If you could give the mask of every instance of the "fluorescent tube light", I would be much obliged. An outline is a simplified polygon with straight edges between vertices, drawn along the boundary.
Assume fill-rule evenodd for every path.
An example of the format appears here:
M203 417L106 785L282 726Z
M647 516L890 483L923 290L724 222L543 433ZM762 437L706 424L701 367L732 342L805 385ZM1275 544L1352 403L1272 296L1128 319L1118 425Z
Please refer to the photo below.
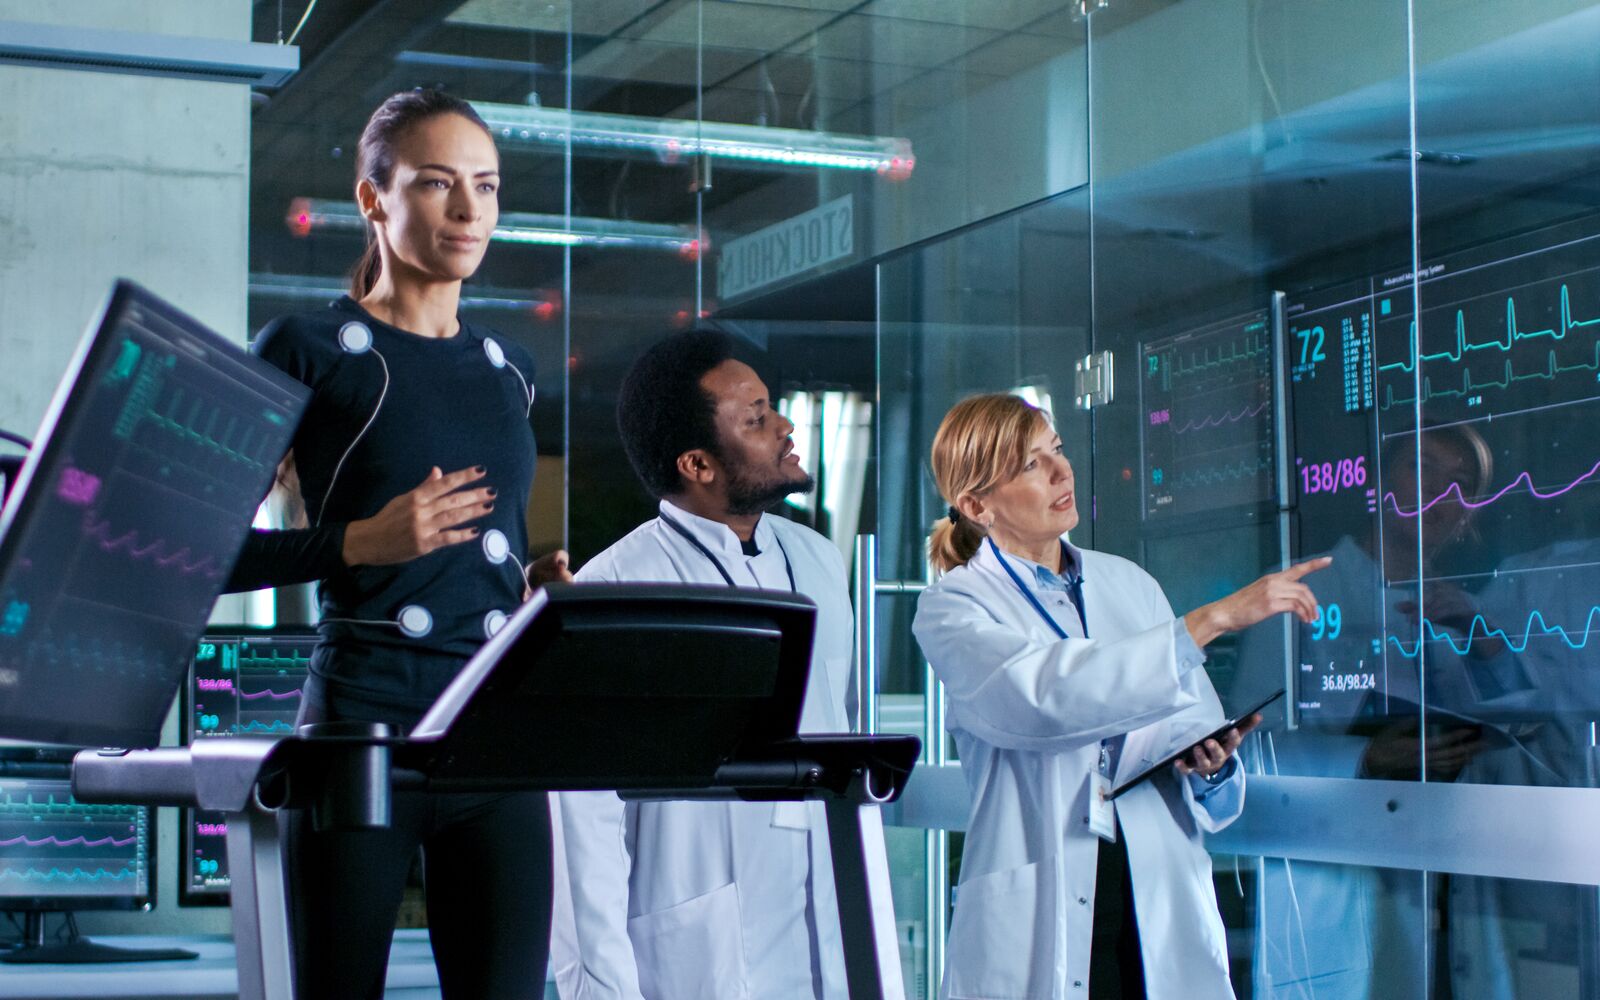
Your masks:
M699 155L775 165L868 171L896 180L908 177L916 165L911 145L905 138L882 138L732 123L630 116L539 107L476 102L472 104L504 146L565 146L569 139L574 147L601 151L651 153L668 162Z
M693 227L676 225L582 217L572 217L570 228L564 215L507 212L501 214L490 240L499 242L559 246L619 248L673 251L692 260L698 258L707 247L707 242ZM363 232L367 224L354 202L296 198L291 202L286 220L291 232L303 237L320 228Z
M248 277L248 292L252 295L270 298L297 300L305 299L328 301L348 292L348 281L338 277L263 273L251 273ZM468 284L463 286L460 303L463 308L520 312L530 312L539 320L553 319L560 307L560 295L546 292L515 290Z

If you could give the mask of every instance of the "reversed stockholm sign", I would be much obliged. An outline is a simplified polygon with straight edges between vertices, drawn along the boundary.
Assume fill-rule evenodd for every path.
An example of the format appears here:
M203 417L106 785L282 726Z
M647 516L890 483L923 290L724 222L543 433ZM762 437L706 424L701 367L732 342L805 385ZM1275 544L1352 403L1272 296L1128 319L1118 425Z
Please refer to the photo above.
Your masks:
M718 276L719 298L725 301L743 296L758 289L807 272L854 253L853 196L847 195L802 214L725 243L719 259Z

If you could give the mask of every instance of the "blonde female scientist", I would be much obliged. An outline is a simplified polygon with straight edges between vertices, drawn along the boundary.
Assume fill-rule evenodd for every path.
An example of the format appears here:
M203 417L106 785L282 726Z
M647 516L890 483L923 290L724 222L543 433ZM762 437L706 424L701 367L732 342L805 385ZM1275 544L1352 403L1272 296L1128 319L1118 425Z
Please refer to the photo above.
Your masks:
M1108 790L1223 724L1224 713L1202 666L1207 642L1282 612L1314 619L1317 601L1301 577L1328 564L1324 558L1269 575L1227 597L1177 618L1156 581L1127 559L1074 547L1064 537L1080 520L1072 470L1047 415L1014 395L969 397L947 413L933 443L931 467L950 509L930 540L930 555L944 575L920 597L913 631L948 694L948 727L957 744L972 801L941 998L1150 998L1154 1000L1232 1000L1225 940L1201 834L1226 827L1244 806L1244 772L1232 754L1259 716L1196 749L1171 769L1111 802Z

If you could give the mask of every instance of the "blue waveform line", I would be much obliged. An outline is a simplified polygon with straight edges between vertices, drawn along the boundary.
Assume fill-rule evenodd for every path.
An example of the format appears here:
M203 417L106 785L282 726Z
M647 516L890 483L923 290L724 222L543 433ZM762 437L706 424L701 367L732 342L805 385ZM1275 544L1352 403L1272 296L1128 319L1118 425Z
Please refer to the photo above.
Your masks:
M295 728L292 724L280 721L275 721L269 724L264 724L258 721L252 721L244 726L237 726L235 731L240 732L263 731L271 732L276 731L292 732Z
M53 867L47 871L30 868L21 870L6 868L0 870L0 883L9 878L24 881L65 881L74 882L82 880L96 882L106 879L117 881L136 876L136 871L126 868L115 873L99 867L92 873L77 867L68 871Z
M1456 344L1454 348L1432 354L1420 354L1417 339L1417 322L1414 318L1409 325L1407 357L1399 361L1379 366L1378 371L1401 370L1409 373L1414 371L1416 363L1446 360L1459 364L1468 352L1494 349L1508 354L1512 351L1517 341L1545 338L1561 341L1572 331L1600 325L1600 318L1578 321L1572 317L1569 287L1564 283L1560 290L1560 314L1558 326L1547 330L1523 331L1518 329L1515 298L1507 297L1507 320L1505 337L1475 344L1468 340L1464 310L1456 310Z
M1231 465L1184 471L1172 485L1176 486L1208 485L1250 477L1270 468L1270 460L1264 459L1254 462L1242 461Z
M1600 605L1591 608L1581 632L1572 632L1558 625L1550 625L1540 610L1535 609L1530 613L1520 641L1504 629L1490 626L1481 615L1474 615L1465 638L1458 643L1453 635L1439 630L1430 619L1423 618L1421 625L1426 638L1418 640L1409 647L1395 636L1387 638L1405 658L1417 658L1424 642L1443 640L1457 655L1465 655L1477 638L1499 638L1514 652L1523 653L1534 634L1535 623L1543 636L1557 635L1572 650L1584 649L1595 629L1596 618L1600 616Z

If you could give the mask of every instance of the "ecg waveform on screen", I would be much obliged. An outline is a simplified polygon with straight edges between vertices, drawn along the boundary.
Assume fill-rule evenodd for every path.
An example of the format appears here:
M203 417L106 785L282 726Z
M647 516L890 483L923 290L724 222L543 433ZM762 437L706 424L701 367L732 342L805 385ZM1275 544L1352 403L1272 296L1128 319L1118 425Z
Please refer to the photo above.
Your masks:
M1252 366L1263 364L1270 354L1271 344L1263 325L1262 330L1248 332L1245 336L1238 338L1229 337L1226 343L1215 345L1203 343L1193 347L1172 349L1161 371L1163 389L1172 390L1177 383L1200 376L1215 375L1219 370L1248 363Z
M24 868L0 867L0 882L11 880L26 882L99 882L103 880L120 881L137 878L139 874L135 868L125 867L112 871L99 866L92 871L79 867L64 869L58 867L42 870L30 867Z
M1429 619L1423 618L1421 622L1423 637L1409 644L1394 636L1389 636L1388 641L1406 658L1416 658L1425 642L1443 642L1458 655L1466 655L1475 640L1491 638L1500 639L1514 653L1523 653L1532 639L1538 637L1557 637L1570 649L1577 650L1585 648L1596 629L1596 619L1600 617L1600 606L1591 607L1581 630L1549 624L1540 610L1531 611L1520 634L1490 625L1481 614L1473 616L1465 636L1459 640L1451 633L1440 629Z
M1254 406L1242 408L1237 413L1225 413L1219 416L1207 416L1197 422L1192 419L1188 420L1174 430L1174 434L1183 434L1236 423L1248 418L1258 416L1266 410L1271 403L1264 401Z
M47 836L35 839L23 835L9 838L0 838L0 848L20 846L32 847L47 846L63 847L82 846L86 847L111 846L123 847L137 843L137 836L122 838L108 836L92 840L80 835L65 839L54 836Z
M247 701L253 701L265 698L275 701L296 700L301 697L301 691L297 689L285 691L275 691L271 689L264 689L251 692L247 692L242 689L238 691L238 698Z
M232 402L217 398L214 393L196 393L192 388L187 396L178 373L177 357L173 354L148 352L132 340L124 340L118 361L107 375L107 383L130 382L127 394L112 430L115 437L132 441L141 426L151 426L173 440L257 469L276 463L276 456L264 457L260 450L268 439L251 426L255 419L230 409Z
M1596 462L1589 470L1567 484L1550 490L1542 490L1535 486L1529 473L1525 471L1521 473L1509 484L1485 498L1470 500L1465 498L1458 483L1452 483L1446 490L1419 507L1410 509L1401 508L1393 492L1385 492L1385 501L1397 515L1408 518L1417 517L1453 496L1456 502L1467 509L1479 509L1488 506L1517 491L1519 486L1525 486L1527 494L1538 500L1548 500L1560 497L1600 475L1600 462Z
M1460 377L1436 380L1430 375L1422 376L1420 398L1423 403L1436 399L1466 399L1476 404L1482 393L1491 390L1508 390L1522 382L1553 381L1571 373L1600 374L1600 340L1577 357L1562 361L1554 347L1568 341L1569 334L1600 327L1600 317L1582 320L1573 315L1571 287L1563 281L1558 290L1558 309L1554 324L1547 328L1526 330L1520 326L1516 296L1505 297L1504 331L1487 339L1473 339L1465 307L1454 310L1454 343L1442 351L1422 352L1418 343L1417 325L1414 319L1408 322L1407 349L1405 357L1377 366L1380 373L1396 372L1414 376L1419 365L1448 363L1462 366ZM1467 366L1473 354L1487 351L1506 356L1489 378L1475 377L1472 368ZM1382 409L1418 403L1418 395L1404 390L1410 379L1401 379L1398 393L1395 384L1385 385ZM1518 347L1525 342L1541 342L1552 345L1544 354L1542 365L1515 364L1511 355L1528 353Z
M1412 372L1418 359L1423 363L1444 360L1459 364L1470 351L1493 350L1510 353L1518 341L1537 339L1564 340L1570 331L1600 325L1600 319L1578 320L1572 318L1569 287L1563 283L1560 288L1560 311L1559 324L1549 329L1530 331L1519 330L1515 298L1508 297L1506 301L1506 335L1482 342L1473 342L1468 339L1465 311L1458 309L1456 313L1456 347L1440 352L1423 354L1418 351L1416 321L1410 323L1407 357L1399 361L1378 366L1380 371L1397 370Z
M159 568L172 570L184 576L197 575L214 580L223 574L214 556L208 555L196 557L188 545L174 547L174 543L164 538L142 539L140 529L132 529L118 534L109 520L98 520L92 512L85 518L83 529L85 537L107 553L120 553L135 561L146 561Z

